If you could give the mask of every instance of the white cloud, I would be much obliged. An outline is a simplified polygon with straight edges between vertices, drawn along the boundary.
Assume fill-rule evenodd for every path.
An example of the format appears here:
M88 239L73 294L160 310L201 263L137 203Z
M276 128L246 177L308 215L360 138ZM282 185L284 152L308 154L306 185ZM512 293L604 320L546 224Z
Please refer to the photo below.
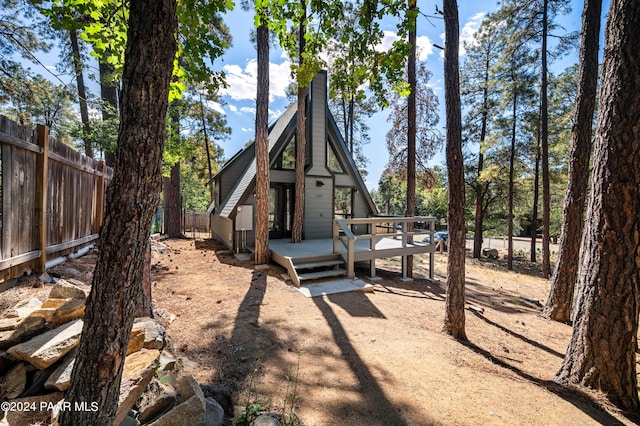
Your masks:
M423 61L427 60L428 56L433 53L433 44L430 39L426 36L418 36L416 41L418 52L418 60ZM394 42L400 40L400 37L395 32L391 31L384 31L384 36L381 42L376 46L376 50L380 51L385 52L391 49Z
M255 115L256 109L252 107L241 107L240 110L241 112L246 113L252 114Z
M471 17L471 19L465 23L460 34L459 41L459 56L462 56L466 54L466 50L463 44L465 41L469 43L474 43L474 36L481 24L486 15L486 12L480 12L475 15ZM444 47L445 34L443 33L439 36L443 42ZM440 57L444 58L444 49L440 53Z
M238 110L236 106L232 104L229 104L228 107L231 112L237 112Z
M460 37L460 55L467 54L462 44L466 41L468 43L475 43L474 36L481 24L486 15L483 11L475 15L468 21L464 25L461 32Z
M253 133L255 131L251 128L244 128L245 127L241 128L241 131L244 132L250 133L249 132Z
M223 69L226 74L226 80L229 87L221 91L222 95L226 95L235 100L255 100L257 79L257 60L251 59L247 63L244 69L237 65L233 64L224 66ZM270 79L269 95L271 102L276 98L282 98L286 97L286 89L289 84L289 80L291 72L290 67L290 61L286 59L281 64L270 63L269 69Z
M223 115L226 115L226 111L225 111L220 103L212 101L208 101L210 102L207 102L208 107L219 113Z

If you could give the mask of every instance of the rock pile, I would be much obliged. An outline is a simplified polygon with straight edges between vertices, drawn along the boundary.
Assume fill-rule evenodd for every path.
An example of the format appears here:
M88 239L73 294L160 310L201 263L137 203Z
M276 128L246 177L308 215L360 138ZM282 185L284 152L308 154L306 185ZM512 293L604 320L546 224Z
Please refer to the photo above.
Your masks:
M64 392L68 387L83 326L84 309L89 286L73 279L61 279L54 284L47 299L43 302L36 298L29 298L16 304L0 318L0 399L2 406L0 413L0 425L55 424L60 410L96 409L97 403L85 402L86 406L74 407L64 401ZM174 425L220 425L234 416L230 393L223 387L199 386L191 376L178 377L179 372L167 338L165 325L152 318L138 318L134 323L129 342L120 389L119 406L114 424L167 426Z

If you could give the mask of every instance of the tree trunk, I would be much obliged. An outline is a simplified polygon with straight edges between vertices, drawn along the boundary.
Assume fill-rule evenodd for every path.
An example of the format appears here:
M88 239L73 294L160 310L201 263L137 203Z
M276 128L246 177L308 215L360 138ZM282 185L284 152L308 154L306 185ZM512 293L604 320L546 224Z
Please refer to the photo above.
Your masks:
M114 71L112 66L100 60L99 66L102 107L101 106L103 120L108 120L114 117L118 110L118 97L117 84L112 81L111 74ZM115 163L115 152L106 151L105 154L105 162L108 167L113 167Z
M149 240L145 251L142 284L142 290L140 294L140 298L135 313L135 317L153 317L152 295L151 264L151 240Z
M416 208L416 89L417 91L416 76L416 15L412 14L409 33L410 54L408 59L407 72L410 92L408 97L407 120L408 118L407 138L407 191L406 195L407 205L405 216L410 217L415 216ZM413 256L411 255L406 257L407 261L406 269L407 277L413 277ZM408 0L409 12L415 12L416 6L416 0ZM407 226L407 232L413 232L413 223L408 221ZM413 242L411 235L408 239L409 244Z
M208 177L209 186L210 190L210 194L209 203L212 203L214 198L214 186L213 177L212 162L210 150L210 146L208 134L207 129L207 123L205 117L205 107L204 103L202 99L202 93L199 93L200 102L200 106L202 126L202 130L204 138L206 157L207 157Z
M550 261L550 184L549 157L548 130L548 111L547 88L548 84L547 77L547 47L548 25L548 0L544 0L543 5L542 28L541 71L542 75L541 82L541 139L542 171L543 193L543 236L542 247L543 277L548 278L551 272Z
M268 226L269 204L269 180L268 129L269 70L269 33L267 25L260 25L257 29L258 63L258 76L256 106L256 194L257 200L255 246L255 264L263 264L268 262Z
M462 149L462 133L460 99L458 54L459 48L459 28L457 0L443 0L443 12L445 20L445 93L446 115L446 157L449 185L449 209L448 213L449 233L449 240L447 272L447 286L445 308L444 331L458 340L466 340L465 325L465 222L464 218L465 188Z
M158 202L161 186L163 141L169 86L176 49L176 0L140 0L131 2L123 78L123 97L114 177L108 188L106 216L99 240L99 251L91 291L87 301L83 331L69 387L64 399L74 406L82 402L98 404L98 411L69 410L61 412L60 421L61 426L82 425L112 425L117 410L122 371L136 307L140 296L143 271L144 253L148 243L151 225Z
M291 243L297 243L302 241L303 233L305 179L306 147L306 99L308 91L308 86L302 86L299 78L298 82L296 135L296 152L295 175L295 196L294 213L292 227ZM304 63L303 57L306 47L305 41L306 25L306 1L302 0L301 5L304 14L301 18L299 28L299 65L301 69Z
M488 112L489 104L488 100L489 96L488 83L489 85L490 59L487 57L485 64L484 84L483 93L483 104L481 129L479 145L478 166L476 182L474 186L476 193L476 203L473 252L473 258L480 258L483 240L484 198L487 184L481 183L480 178L484 163L484 143L486 138L488 117Z
M530 254L530 258L531 262L536 263L537 261L537 250L536 246L537 240L537 229L538 213L539 191L539 183L540 153L540 144L538 143L536 150L535 168L534 175L534 197L532 209L532 221Z
M578 278L578 300L572 337L562 366L555 379L562 383L578 384L597 389L607 394L611 401L623 409L640 411L636 372L636 350L638 322L638 293L640 282L640 128L640 104L637 100L637 89L640 76L640 58L637 54L640 49L640 2L619 0L613 0L608 15L600 92L591 186L587 217L580 255Z
M180 160L172 166L170 173L170 177L164 179L164 211L165 233L171 238L179 238L183 236L181 226L181 205L180 182Z
M513 270L513 241L514 197L514 180L515 158L515 148L517 124L517 88L515 88L516 82L514 81L512 112L512 129L509 162L509 172L508 195L508 231L507 235L508 241L507 268L509 270Z
M596 97L598 70L598 55L602 0L585 0L582 20L581 45L577 97L572 130L572 148L570 153L568 183L564 202L563 221L557 262L552 279L550 292L542 314L546 318L568 323L571 319L571 307L573 303L574 288L577 280L579 252L583 229L584 210L589 178L589 158L591 153L592 123Z
M85 155L91 158L94 156L92 144L89 138L90 128L86 91L83 74L83 66L78 41L76 29L70 29L69 32L71 49L72 49L73 66L76 79L81 120Z

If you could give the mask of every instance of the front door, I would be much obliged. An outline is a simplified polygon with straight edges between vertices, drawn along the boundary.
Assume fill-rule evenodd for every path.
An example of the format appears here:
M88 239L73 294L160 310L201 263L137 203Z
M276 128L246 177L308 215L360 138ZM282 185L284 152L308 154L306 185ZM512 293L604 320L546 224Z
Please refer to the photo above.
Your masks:
M294 188L293 184L272 183L270 188L269 197L269 239L275 239L286 238L291 236L292 223L293 219L294 193Z

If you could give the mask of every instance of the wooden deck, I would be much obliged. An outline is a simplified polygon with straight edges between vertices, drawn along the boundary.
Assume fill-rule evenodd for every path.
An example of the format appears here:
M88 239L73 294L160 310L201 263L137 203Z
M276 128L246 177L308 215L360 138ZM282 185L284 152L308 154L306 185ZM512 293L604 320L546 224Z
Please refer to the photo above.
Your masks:
M407 279L406 264L406 256L411 255L429 253L430 257L429 268L429 277L433 280L434 253L439 245L421 242L403 243L402 239L397 237L378 237L373 248L369 238L357 239L353 242L354 252L352 258L349 258L347 248L342 244L338 244L338 253L334 252L334 239L320 239L304 240L299 243L294 244L287 240L269 240L269 247L272 260L286 268L295 285L301 285L296 269L303 265L315 263L317 265L324 263L331 264L337 255L348 267L347 271L339 269L350 278L354 278L353 262L368 261L370 266L370 279L376 279L375 259L402 256L402 264L403 278Z

